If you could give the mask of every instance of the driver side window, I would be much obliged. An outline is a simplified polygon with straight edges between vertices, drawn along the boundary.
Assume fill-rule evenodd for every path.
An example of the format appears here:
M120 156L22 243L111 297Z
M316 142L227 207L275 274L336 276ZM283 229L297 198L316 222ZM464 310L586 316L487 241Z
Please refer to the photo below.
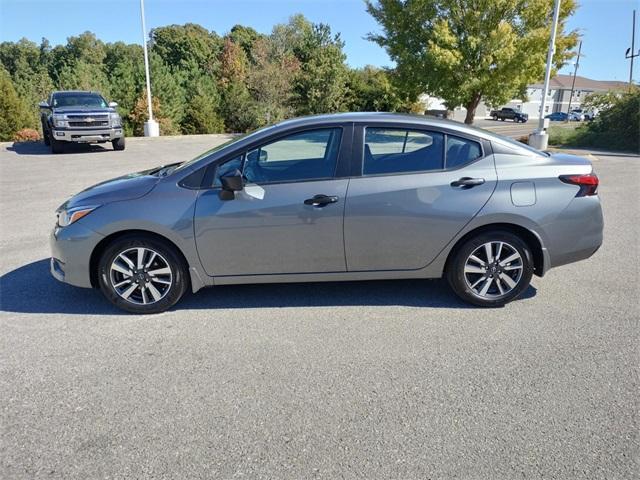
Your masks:
M332 178L335 172L341 137L341 128L329 128L300 132L288 136L250 151L247 153L243 173L247 183L275 183Z

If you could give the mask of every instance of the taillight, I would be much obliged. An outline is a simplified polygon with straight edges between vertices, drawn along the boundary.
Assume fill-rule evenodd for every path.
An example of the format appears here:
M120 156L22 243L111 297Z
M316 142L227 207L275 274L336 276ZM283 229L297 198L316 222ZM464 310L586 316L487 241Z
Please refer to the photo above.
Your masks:
M599 182L597 175L593 173L588 174L572 175L562 175L558 178L565 183L579 186L580 188L576 196L577 197L589 196L596 195Z

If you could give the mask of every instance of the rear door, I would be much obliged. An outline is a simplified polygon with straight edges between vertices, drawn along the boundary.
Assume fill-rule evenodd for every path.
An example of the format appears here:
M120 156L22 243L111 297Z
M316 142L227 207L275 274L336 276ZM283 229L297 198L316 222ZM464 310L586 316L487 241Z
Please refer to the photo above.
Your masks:
M345 247L348 271L399 270L419 269L428 265L453 238L480 210L489 199L495 188L497 177L489 142L446 130L422 128L411 125L405 126L368 124L357 127L354 139L354 156L359 159L358 176L351 179L345 209Z

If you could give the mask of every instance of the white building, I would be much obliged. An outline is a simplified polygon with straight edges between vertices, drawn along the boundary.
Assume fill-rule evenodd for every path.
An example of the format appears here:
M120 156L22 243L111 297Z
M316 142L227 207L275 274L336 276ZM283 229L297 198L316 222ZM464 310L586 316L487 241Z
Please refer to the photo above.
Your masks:
M569 100L574 75L558 75L550 80L550 86L545 105L545 115L558 111L567 112L569 107ZM586 95L593 92L602 92L627 88L628 83L619 81L597 81L576 75L573 95L571 102L571 109L579 108ZM530 119L538 119L542 96L543 84L532 84L527 89L527 101L515 99L505 104L494 108L509 107L514 108L528 114ZM425 106L425 113L435 114L444 113L446 109L442 100L423 94L420 99ZM481 102L476 111L476 118L487 118L492 108ZM466 109L459 107L453 110L453 115L449 114L449 118L463 121L466 114Z

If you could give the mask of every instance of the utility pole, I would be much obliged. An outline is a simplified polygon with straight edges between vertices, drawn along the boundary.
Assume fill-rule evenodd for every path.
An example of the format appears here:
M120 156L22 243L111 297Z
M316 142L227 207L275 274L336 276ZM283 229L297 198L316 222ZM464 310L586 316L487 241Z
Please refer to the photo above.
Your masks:
M553 57L555 50L555 41L558 21L559 17L561 0L555 0L549 47L548 49L544 84L541 101L538 129L529 136L529 144L535 148L541 150L545 150L548 145L548 133L547 135L548 119L544 119L545 115L546 98L548 94Z
M144 11L144 0L140 0L141 19L143 36L143 46L146 81L146 85L148 108L148 120L144 124L144 137L155 137L159 136L159 125L153 118L152 104L151 89L150 76L147 43L147 36Z
M575 81L579 65L579 63L581 52L582 41L580 41L576 60L572 82L572 84L568 106L567 114L569 115L571 111L571 107L572 99L575 87ZM567 121L569 121L569 118L567 118Z
M628 48L625 53L625 58L630 60L629 88L631 89L633 85L633 70L634 58L640 55L640 48L636 54L635 49L635 25L636 11L634 8L632 19L632 43L631 48Z

